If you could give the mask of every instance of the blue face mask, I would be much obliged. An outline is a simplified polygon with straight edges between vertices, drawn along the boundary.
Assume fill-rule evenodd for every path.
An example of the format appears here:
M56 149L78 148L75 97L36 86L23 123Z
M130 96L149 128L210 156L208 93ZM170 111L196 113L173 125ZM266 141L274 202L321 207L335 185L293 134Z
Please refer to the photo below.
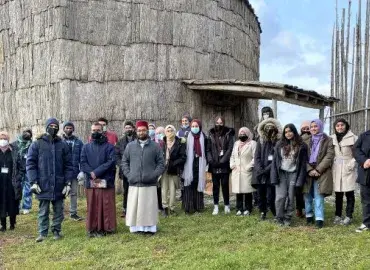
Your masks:
M183 125L182 127L183 129L187 129L189 127L188 123L187 125Z
M200 130L198 126L197 128L191 128L192 133L197 134L198 134Z
M155 135L155 130L149 130L149 135L150 137L154 137Z
M162 134L159 134L155 135L157 140L163 140L164 135Z

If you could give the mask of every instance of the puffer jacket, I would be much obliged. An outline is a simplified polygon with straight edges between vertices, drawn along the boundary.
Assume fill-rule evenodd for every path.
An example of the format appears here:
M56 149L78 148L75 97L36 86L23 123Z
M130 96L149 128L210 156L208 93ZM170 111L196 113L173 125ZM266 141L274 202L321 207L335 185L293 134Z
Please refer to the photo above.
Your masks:
M31 185L37 183L40 187L41 193L36 196L40 200L62 200L65 196L61 193L65 185L70 184L73 177L73 171L72 156L68 146L59 136L53 139L47 133L37 137L36 142L33 142L29 149L26 161L26 165L27 175Z
M81 153L83 145L83 142L77 137L73 135L70 137L69 138L64 135L63 135L62 139L66 142L69 147L70 147L72 156L73 172L73 178L76 179L80 171L80 165Z

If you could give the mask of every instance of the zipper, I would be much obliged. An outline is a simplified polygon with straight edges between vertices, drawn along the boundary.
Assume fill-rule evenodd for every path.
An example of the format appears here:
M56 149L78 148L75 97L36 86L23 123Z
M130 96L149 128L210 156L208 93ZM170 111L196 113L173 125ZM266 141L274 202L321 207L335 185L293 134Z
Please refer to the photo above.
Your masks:
M146 145L144 143L144 146L142 147L139 145L142 149L141 150L141 161L140 176L140 180L142 184L143 182L142 170L143 168L143 157L144 149Z

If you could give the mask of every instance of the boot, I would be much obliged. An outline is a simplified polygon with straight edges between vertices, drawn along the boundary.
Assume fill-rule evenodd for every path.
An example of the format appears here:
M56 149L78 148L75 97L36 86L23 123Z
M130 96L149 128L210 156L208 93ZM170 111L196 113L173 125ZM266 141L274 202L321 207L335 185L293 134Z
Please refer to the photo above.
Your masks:
M5 232L6 230L6 218L1 218L1 225L0 230L1 232Z
M16 216L11 216L10 219L10 230L14 230L15 228L16 220Z

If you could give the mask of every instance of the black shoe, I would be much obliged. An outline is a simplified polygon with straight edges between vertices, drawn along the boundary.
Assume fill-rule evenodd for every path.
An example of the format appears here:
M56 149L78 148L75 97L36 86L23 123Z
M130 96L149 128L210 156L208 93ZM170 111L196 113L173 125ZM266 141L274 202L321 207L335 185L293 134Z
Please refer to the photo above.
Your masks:
M88 232L87 235L88 238L94 238L98 235L95 234L97 233L93 231L92 232Z
M10 229L9 227L10 230L15 230L15 225L10 225Z
M75 221L83 221L84 219L76 214L74 214L70 216L71 219Z
M262 211L260 218L262 221L266 220L266 213L263 213Z
M313 217L307 217L306 220L306 224L309 225L314 223Z
M163 212L163 216L166 217L168 217L169 213L169 209L167 208L168 207L164 208Z
M124 210L121 215L120 217L123 218L127 217L126 216L126 211Z
M316 223L316 227L319 229L323 228L324 222L321 220L317 220Z
M276 223L280 226L284 226L284 220L281 218L276 218Z
M61 236L60 232L55 231L53 234L54 236L53 237L54 241L55 239L56 241L61 239L62 238L62 234Z
M0 228L0 232L5 232L6 231L6 227L2 226Z

